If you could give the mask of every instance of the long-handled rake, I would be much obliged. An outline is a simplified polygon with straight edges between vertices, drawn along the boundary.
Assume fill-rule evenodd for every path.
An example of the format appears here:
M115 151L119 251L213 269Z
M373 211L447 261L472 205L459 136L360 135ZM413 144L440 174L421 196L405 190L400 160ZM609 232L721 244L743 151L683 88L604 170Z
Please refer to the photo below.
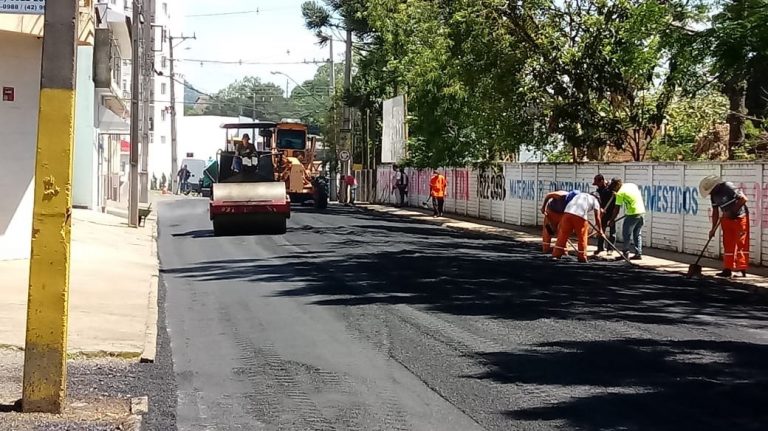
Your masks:
M604 233L597 228L594 223L589 220L587 220L591 228L601 236L605 242L607 244L621 256L628 264L633 265L633 264L626 255L617 248Z

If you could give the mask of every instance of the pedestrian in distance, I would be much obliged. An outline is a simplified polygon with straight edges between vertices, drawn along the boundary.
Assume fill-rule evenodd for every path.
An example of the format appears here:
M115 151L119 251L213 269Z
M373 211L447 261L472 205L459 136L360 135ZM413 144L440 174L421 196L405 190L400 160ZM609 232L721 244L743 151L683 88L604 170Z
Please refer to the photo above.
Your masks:
M610 223L612 217L616 206L615 199L615 194L608 186L607 182L602 174L599 174L594 177L593 185L597 187L596 193L601 205L603 211L602 216L602 225L611 243L615 243L616 230L615 223ZM598 236L597 241L597 249L593 254L598 257L603 251L607 251L610 256L614 250L606 247L605 240L602 236Z
M621 208L624 208L625 217L623 222L622 231L623 251L624 257L617 258L617 260L627 258L631 260L642 260L642 234L646 210L642 194L638 186L632 183L625 183L619 178L613 178L608 188L615 193L615 207L610 217L610 223L614 224ZM634 248L634 255L630 259L629 255Z
M542 203L541 212L544 216L542 231L542 252L549 255L552 251L552 238L557 236L558 229L567 205L566 200L569 192L563 191L554 191L546 195Z
M397 164L393 164L392 171L392 176L391 185L392 183L391 193L394 193L397 189L397 185L399 182L399 167ZM397 202L394 206L398 206Z
M407 197L408 191L409 182L408 177L403 167L400 167L397 173L396 177L395 188L397 189L399 196L399 207L405 206L405 202Z
M726 182L718 176L708 176L701 180L699 187L700 192L703 197L709 196L713 208L711 218L712 226L709 232L709 238L714 238L719 224L722 232L723 254L723 270L716 276L727 278L733 277L736 270L745 278L749 262L750 234L749 211L746 204L748 200L742 191L730 182Z
M587 262L587 249L590 225L589 220L590 213L593 213L596 228L602 236L601 214L602 210L598 199L590 193L583 193L577 192L567 204L559 227L556 244L553 251L553 258L558 261L565 254L567 242L572 234L575 234L577 239L577 257L579 262Z
M438 169L435 169L430 180L430 196L432 200L433 210L433 218L442 217L443 213L445 197L447 186L447 179L440 173Z
M188 165L183 165L177 173L177 175L179 186L177 193L184 193L185 189L185 185L188 180L189 176L189 172L187 166Z
M188 165L184 165L184 171L185 169L183 184L184 188L183 193L188 193L190 189L190 184L189 180L190 180L192 174L188 167Z
M344 183L350 191L350 204L354 206L355 204L357 185L358 187L357 178L353 175L343 175L342 173L343 177Z

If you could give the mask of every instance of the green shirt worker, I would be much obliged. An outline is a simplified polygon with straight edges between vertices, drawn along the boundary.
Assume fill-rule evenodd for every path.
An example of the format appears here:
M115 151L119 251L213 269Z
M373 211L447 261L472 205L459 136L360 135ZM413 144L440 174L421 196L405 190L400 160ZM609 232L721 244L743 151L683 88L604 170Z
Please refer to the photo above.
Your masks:
M642 232L644 224L644 217L646 210L641 192L638 186L632 183L625 183L619 178L613 178L608 187L616 193L615 206L611 219L613 224L622 206L624 208L625 216L622 231L623 253L627 258L634 247L634 255L629 260L642 260Z

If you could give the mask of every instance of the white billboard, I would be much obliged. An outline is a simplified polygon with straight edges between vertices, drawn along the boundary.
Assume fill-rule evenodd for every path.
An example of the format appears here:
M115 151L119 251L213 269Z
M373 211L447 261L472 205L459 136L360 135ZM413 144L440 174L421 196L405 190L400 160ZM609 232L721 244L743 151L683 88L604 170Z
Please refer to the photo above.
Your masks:
M383 163L397 163L406 157L406 150L405 103L404 96L398 96L394 98L383 101L382 151L381 158Z
M35 14L40 15L44 14L45 6L45 0L0 0L0 14Z

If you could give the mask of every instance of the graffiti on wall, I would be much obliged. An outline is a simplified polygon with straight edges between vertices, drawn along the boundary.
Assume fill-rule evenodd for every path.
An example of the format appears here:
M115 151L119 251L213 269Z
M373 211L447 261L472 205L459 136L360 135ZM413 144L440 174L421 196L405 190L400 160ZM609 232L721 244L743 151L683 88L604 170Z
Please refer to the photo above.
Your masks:
M697 187L668 185L649 186L645 185L639 185L646 207L647 211L658 213L671 214L698 215L699 206L699 193Z
M506 199L507 193L504 174L479 173L477 179L477 193L480 199L502 201Z

